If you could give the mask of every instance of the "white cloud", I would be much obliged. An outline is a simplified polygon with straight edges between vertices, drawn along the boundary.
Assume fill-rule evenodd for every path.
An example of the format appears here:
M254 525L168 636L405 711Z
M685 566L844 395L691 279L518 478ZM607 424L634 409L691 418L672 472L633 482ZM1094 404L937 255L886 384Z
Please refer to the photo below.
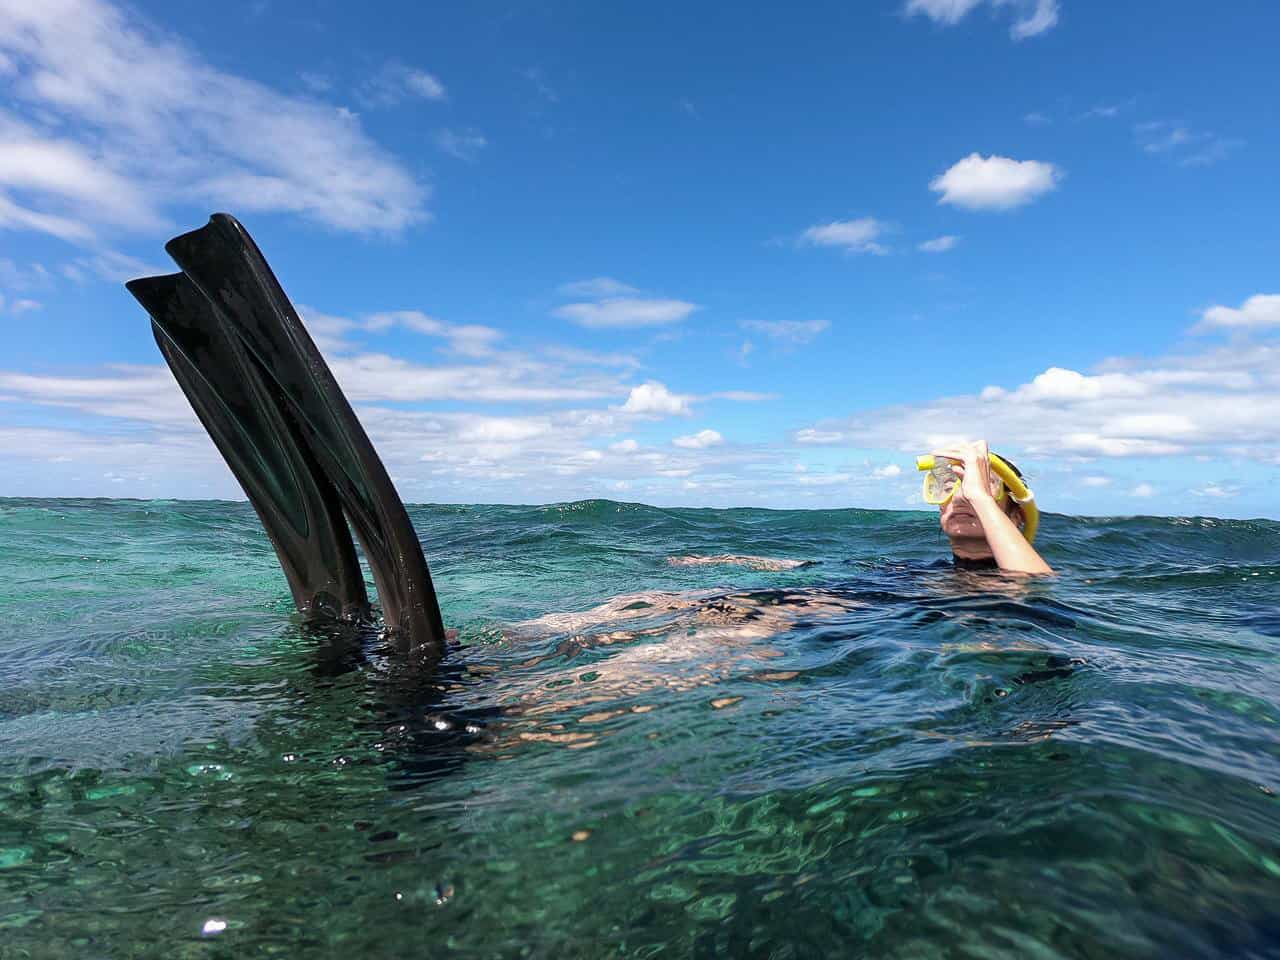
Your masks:
M1134 134L1139 147L1148 154L1165 156L1183 166L1198 167L1210 166L1224 159L1246 144L1242 139L1223 137L1211 132L1193 130L1187 126L1167 121L1147 121L1134 125Z
M1024 116L1024 122L1029 126L1038 127L1051 125L1053 121L1051 118L1040 112L1030 112Z
M1139 498L1149 498L1155 496L1158 491L1151 485L1147 483L1140 483L1130 490L1130 495Z
M285 95L263 84L216 69L180 42L161 37L105 0L0 0L0 52L18 65L8 83L9 103L28 110L26 121L5 114L0 137L6 192L0 192L0 225L49 233L78 243L90 242L100 229L146 229L166 222L163 206L181 202L251 211L292 212L335 228L359 232L398 231L425 218L426 189L363 133L357 120L313 100Z
M1181 455L1222 455L1235 447L1248 446L1259 459L1280 454L1280 344L1236 343L1197 354L1174 355L1155 360L1110 361L1100 373L1086 373L1054 366L1016 387L990 387L975 395L948 396L865 411L847 419L821 421L794 434L797 444L839 442L863 448L921 452L951 437L986 436L996 448L1018 448L1033 455L1118 458Z
M619 453L634 453L639 447L637 441L632 438L627 438L610 445L610 449Z
M803 486L829 486L849 483L852 479L851 473L816 474L812 473L805 473L795 476L794 482Z
M1059 9L1058 0L989 0L993 9L1009 8L1013 11L1015 19L1010 29L1011 36L1018 40L1038 35L1052 28L1059 21ZM909 15L923 14L937 23L949 26L956 24L976 8L983 4L985 0L907 0L904 10Z
M448 340L453 351L465 356L482 357L492 354L495 343L502 338L502 333L495 328L472 324L457 325L443 322L418 311L406 310L369 314L362 321L363 328L373 332L380 332L397 326L430 336L442 337Z
M827 320L797 321L763 321L747 320L739 324L742 328L759 332L773 339L796 345L807 344L831 326Z
M960 238L953 235L945 235L934 239L923 242L918 245L918 250L929 253L940 253L949 251L955 247Z
M1224 306L1213 306L1205 310L1202 315L1202 322L1197 326L1197 330L1216 328L1239 329L1257 329L1271 327L1280 327L1280 294L1258 294L1248 298L1238 309Z
M704 429L695 434L676 437L672 442L676 447L687 449L703 449L722 444L724 440L722 435L717 431L709 429Z
M615 297L593 302L582 302L563 305L554 311L555 315L591 329L643 327L666 325L682 321L698 308L696 304L674 299L647 299L631 297Z
M817 445L838 443L843 441L845 437L844 433L839 431L823 430L812 428L804 428L797 431L794 436L795 442L802 444L812 444Z
M434 138L437 146L443 151L459 159L473 162L488 144L487 138L477 130L470 128L455 130L445 128L437 131Z
M631 388L627 399L620 409L624 413L642 416L688 415L691 411L688 396L672 393L662 382L650 381Z
M1239 496L1240 488L1234 485L1223 483L1209 482L1203 486L1190 491L1194 496L1218 499L1224 499Z
M574 281L563 284L558 289L561 294L568 297L598 299L631 295L639 292L636 288L609 277L601 276L585 280Z
M876 469L873 472L873 476L880 479L889 479L899 477L902 472L901 467L897 464L892 463Z
M357 93L357 98L365 105L371 107L386 107L395 105L410 97L436 101L447 100L447 92L442 82L434 75L421 69L393 61L383 66Z
M1083 486L1090 488L1103 488L1111 485L1112 481L1110 477L1103 475L1089 475L1082 478L1081 482Z
M173 267L159 266L129 255L110 249L101 249L92 254L75 258L74 263L75 267L88 271L111 283L120 283L133 278L167 273L172 271Z
M762 402L777 399L778 394L753 391L730 390L732 391L719 391L706 396L710 399L722 399L737 402Z
M801 238L802 242L815 246L833 246L842 248L851 253L866 253L883 254L887 252L886 248L877 241L887 229L887 224L872 217L865 217L846 221L837 221L811 226L804 231Z
M477 417L468 421L458 433L459 438L465 441L480 443L507 443L526 440L548 434L551 429L550 421L545 419L521 417Z
M929 189L941 195L938 203L949 204L970 210L1007 210L1026 204L1056 188L1064 175L1053 164L1037 161L1020 161L998 156L983 157L976 152L959 161L930 183Z

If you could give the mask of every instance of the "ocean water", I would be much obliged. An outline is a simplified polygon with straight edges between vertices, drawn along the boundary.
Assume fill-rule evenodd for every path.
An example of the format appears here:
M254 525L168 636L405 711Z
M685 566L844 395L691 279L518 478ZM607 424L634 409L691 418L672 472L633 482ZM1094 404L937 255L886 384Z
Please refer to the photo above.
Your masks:
M298 623L269 545L245 503L0 499L0 958L164 956L755 957L1278 957L1280 940L1280 523L1204 518L1045 518L1040 547L1061 576L1037 581L951 570L934 518L924 512L669 510L600 500L540 507L428 506L410 508L458 645L435 676L386 651L376 627L316 630Z

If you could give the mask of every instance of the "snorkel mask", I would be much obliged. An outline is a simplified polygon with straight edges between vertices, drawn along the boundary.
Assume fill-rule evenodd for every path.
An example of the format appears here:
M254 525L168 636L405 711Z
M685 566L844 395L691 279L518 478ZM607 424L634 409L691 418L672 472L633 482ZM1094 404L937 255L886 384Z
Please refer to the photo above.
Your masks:
M998 479L998 491L993 489L992 494L998 502L1007 494L1021 506L1025 520L1022 533L1029 543L1034 542L1038 527L1039 512L1034 500L1034 495L1011 465L992 452L989 459L992 474ZM950 501L960 485L960 479L951 467L951 460L936 458L932 455L917 456L916 464L919 471L925 472L922 494L924 502L941 506Z

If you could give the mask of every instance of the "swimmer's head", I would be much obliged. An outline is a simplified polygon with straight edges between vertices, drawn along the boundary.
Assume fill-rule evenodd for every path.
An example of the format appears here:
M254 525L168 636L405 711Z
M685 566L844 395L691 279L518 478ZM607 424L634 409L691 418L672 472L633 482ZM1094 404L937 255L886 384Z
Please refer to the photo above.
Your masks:
M939 506L940 527L951 542L953 552L956 556L970 560L981 560L994 559L982 526L972 505L966 497L961 483L948 501ZM1012 497L1000 478L992 471L993 484L1003 489L1003 495L996 500L997 504L1010 518L1020 531L1024 529L1026 520L1023 509ZM1001 457L1020 479L1023 475L1016 465ZM993 488L993 494L999 492Z

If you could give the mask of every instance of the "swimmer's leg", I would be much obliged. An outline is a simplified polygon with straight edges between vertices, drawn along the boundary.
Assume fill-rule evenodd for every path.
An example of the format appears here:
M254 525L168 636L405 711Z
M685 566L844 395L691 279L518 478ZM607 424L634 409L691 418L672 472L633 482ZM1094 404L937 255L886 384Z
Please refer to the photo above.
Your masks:
M303 553L323 564L333 559L342 604L359 601L351 592L336 523L336 500L354 528L371 567L387 627L403 646L436 658L444 651L445 633L431 580L418 538L387 472L333 376L254 242L234 218L217 213L205 227L171 240L165 247L185 274L130 282L129 286L163 333L162 350L207 428L267 526L287 573L298 561L282 552L273 527L295 522L298 516L319 517L324 548L303 545ZM305 506L289 520L288 508L301 490Z

